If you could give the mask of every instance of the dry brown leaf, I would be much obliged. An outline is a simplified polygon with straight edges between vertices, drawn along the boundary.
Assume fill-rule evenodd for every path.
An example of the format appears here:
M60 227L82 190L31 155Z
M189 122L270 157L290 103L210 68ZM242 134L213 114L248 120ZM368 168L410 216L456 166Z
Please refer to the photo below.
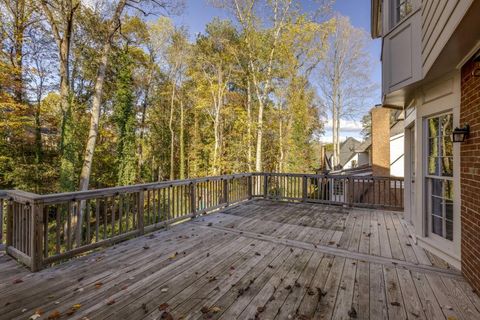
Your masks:
M44 314L44 310L40 308L38 309L36 309L35 314L42 315Z
M16 279L12 282L15 284L21 283L24 281L21 279Z
M98 288L102 287L103 283L102 282L99 282L95 283L95 288L100 289Z
M169 304L167 303L163 303L157 308L161 311L162 311L166 310L169 306Z
M160 319L170 320L174 320L173 316L169 313L165 311L161 314Z
M113 298L111 301L110 299L107 303L107 305L112 305L116 302L115 301Z
M58 310L54 310L52 313L51 312L47 318L47 320L54 320L59 319L61 318L61 314Z
M217 313L221 311L221 308L217 306L213 306L210 308L210 312L215 313Z

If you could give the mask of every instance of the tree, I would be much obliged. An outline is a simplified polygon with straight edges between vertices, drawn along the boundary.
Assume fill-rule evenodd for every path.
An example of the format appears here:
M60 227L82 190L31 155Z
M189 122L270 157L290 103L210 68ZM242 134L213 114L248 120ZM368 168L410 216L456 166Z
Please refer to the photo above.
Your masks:
M361 134L362 134L364 140L365 140L371 137L371 113L369 112L364 115L361 120L362 126Z
M60 183L62 191L73 191L75 188L75 144L75 132L71 97L70 90L70 71L69 67L71 47L75 19L81 3L79 0L41 0L40 4L47 19L59 51L59 57L60 95L60 104L63 114L60 148L61 157L60 178Z
M334 19L335 30L330 38L330 46L327 56L320 69L320 80L319 84L321 91L324 107L329 110L332 121L333 143L333 166L339 164L340 142L340 119L351 118L365 112L364 107L369 93L374 89L370 77L370 70L369 55L367 51L368 37L365 32L352 26L348 18L338 15Z
M206 26L206 34L198 37L194 49L192 70L190 76L197 79L197 91L199 95L203 95L203 89L207 94L204 101L204 108L210 117L213 125L214 141L211 166L213 175L219 174L220 170L220 166L219 159L221 151L221 138L222 134L221 129L222 114L226 101L226 96L232 82L233 73L236 66L236 63L231 51L238 49L238 39L236 31L230 22L216 19Z
M117 61L118 74L116 84L116 89L114 101L114 119L117 129L118 140L117 147L117 185L127 185L134 184L137 180L137 167L136 144L136 137L135 130L137 126L136 121L136 115L134 102L133 79L133 64L127 51L122 51Z

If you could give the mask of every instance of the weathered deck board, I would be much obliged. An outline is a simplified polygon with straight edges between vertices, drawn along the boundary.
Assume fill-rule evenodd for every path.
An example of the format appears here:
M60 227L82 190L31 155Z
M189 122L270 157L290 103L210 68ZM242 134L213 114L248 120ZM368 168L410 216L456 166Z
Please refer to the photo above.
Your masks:
M31 273L8 257L0 254L0 319L28 319L39 308L44 312L40 319L45 319L55 311L63 315L62 319L159 319L166 310L175 319L343 319L355 316L359 319L446 319L450 317L458 319L480 319L480 299L458 273L442 261L416 245L398 214L387 211L353 209L302 203L297 204L255 200L160 231L116 245L37 273ZM74 304L80 305L76 312L71 311Z

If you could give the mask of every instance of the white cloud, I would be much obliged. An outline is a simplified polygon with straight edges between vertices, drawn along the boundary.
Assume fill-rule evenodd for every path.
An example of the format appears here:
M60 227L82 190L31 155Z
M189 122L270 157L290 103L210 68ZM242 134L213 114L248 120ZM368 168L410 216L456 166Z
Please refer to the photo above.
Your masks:
M350 120L345 120L341 119L340 122L340 131L343 132L358 132L362 130L362 125L360 121ZM333 126L332 123L333 123L331 119L329 119L325 124L325 130L330 131L331 131Z

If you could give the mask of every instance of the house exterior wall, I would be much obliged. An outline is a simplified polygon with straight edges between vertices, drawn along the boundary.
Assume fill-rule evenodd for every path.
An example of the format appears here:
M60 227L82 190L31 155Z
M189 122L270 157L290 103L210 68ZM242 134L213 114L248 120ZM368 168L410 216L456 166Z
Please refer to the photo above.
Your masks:
M472 74L475 69L480 69L480 63L475 63L471 60L462 67L460 122L461 124L468 123L470 126L470 134L466 140L461 145L461 213L462 241L461 245L462 263L462 271L473 287L480 293L480 200L479 196L480 192L480 77Z
M430 68L437 58L470 6L474 0L423 0L421 13L422 19L422 29L421 33L422 41L422 60L423 74L426 75Z
M345 164L342 169L345 170L345 169L349 169L354 168L359 166L359 156L357 152L351 159L349 159Z
M415 140L406 139L405 148L405 158L410 159L415 156L415 184L410 183L410 168L408 167L410 160L404 164L408 183L405 184L405 201L413 201L414 207L410 209L410 203L405 203L405 208L409 208L406 215L413 225L419 244L428 250L439 256L454 266L460 269L461 253L460 247L461 243L460 210L460 147L458 143L453 144L454 165L453 170L454 206L453 210L454 220L454 241L447 240L431 233L426 206L427 197L426 180L426 157L427 149L425 121L429 117L446 113L453 113L453 127L460 125L460 71L454 71L432 82L424 84L415 91L414 101L415 109L410 116L406 118L404 124L405 128L412 128L415 132ZM414 148L410 148L412 143L416 144ZM414 149L415 155L411 154Z
M390 175L397 177L404 177L404 137L404 133L401 133L394 136L390 137Z

